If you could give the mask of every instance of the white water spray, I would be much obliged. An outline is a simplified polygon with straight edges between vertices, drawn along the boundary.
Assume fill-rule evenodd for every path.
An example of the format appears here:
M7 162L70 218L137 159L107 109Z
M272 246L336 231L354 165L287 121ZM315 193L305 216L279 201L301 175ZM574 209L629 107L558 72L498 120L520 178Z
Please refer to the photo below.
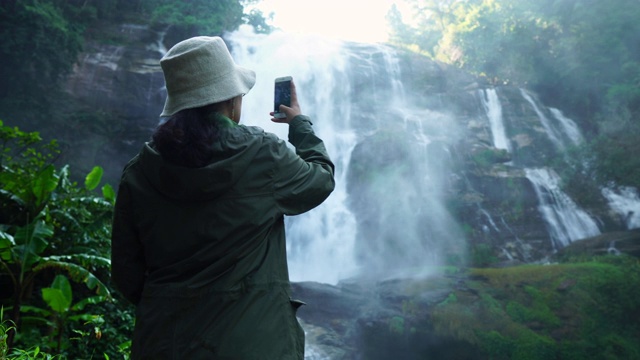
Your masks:
M600 231L595 221L583 210L567 195L560 189L560 177L553 171L546 168L540 168L538 169L525 169L527 177L533 184L539 200L539 207L540 211L548 225L553 244L556 248L560 248L569 245L571 242L593 236L599 235Z
M391 49L381 45L346 43L310 35L274 33L269 35L257 35L244 29L226 36L235 60L240 65L257 71L256 85L243 101L242 124L259 126L283 139L287 138L287 126L271 123L269 113L273 106L273 81L278 76L291 75L295 82L302 111L311 116L316 133L323 139L336 168L336 189L322 205L306 214L286 218L290 275L293 281L317 281L331 283L356 275L401 276L404 272L416 275L416 268L437 265L442 259L441 249L454 243L464 255L464 239L451 215L447 211L442 200L447 153L447 143L433 144L433 139L451 138L450 133L461 136L449 117L418 106L404 93L398 60ZM364 183L353 185L356 191L366 188L368 192L366 211L372 226L359 226L349 204L353 201L347 190L349 166L356 144L381 142L382 147L373 147L363 155L377 154L372 159L386 158L379 163L381 170L369 164L362 169L370 176ZM403 141L389 143L383 139L398 134ZM429 156L433 150L444 156ZM401 146L395 151L386 147ZM409 158L396 157L407 153ZM442 123L452 124L443 128Z
M640 228L640 197L636 188L630 187L622 187L618 188L610 187L602 189L602 194L608 199L611 209L618 213L621 221L628 230L633 229Z
M350 117L350 88L344 69L346 65L341 55L342 46L340 42L314 37L278 33L267 36L254 34L245 28L227 36L235 60L239 65L255 70L257 77L255 86L243 100L242 124L258 126L287 140L288 129L286 125L271 123L269 113L273 108L273 82L276 77L292 75L297 88L299 101L303 113L311 115L316 133L323 139L336 168L336 189L324 203L312 211L293 218L287 218L288 254L291 279L295 281L312 280L332 283L354 274L356 269L353 253L355 237L355 218L346 206L346 172L352 150L356 142L356 137L348 124Z
M580 130L575 122L567 117L559 110L555 108L548 108L554 116L559 122L568 138L572 141L575 146L581 144L584 140Z
M564 152L565 146L561 139L560 135L552 124L548 117L544 114L535 101L532 96L523 89L519 89L524 99L530 103L538 117L541 123L544 128L547 135L552 142L560 151Z

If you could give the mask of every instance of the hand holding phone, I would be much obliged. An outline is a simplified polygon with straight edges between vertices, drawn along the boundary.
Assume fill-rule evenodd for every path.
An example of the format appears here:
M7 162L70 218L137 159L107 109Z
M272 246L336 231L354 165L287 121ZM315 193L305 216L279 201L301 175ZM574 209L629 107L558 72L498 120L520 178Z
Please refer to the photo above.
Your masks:
M270 113L273 116L272 121L282 123L288 123L296 116L301 114L300 108L297 100L296 89L291 76L287 76L283 77L275 78L274 99L274 111Z
M289 107L291 106L291 86L292 76L287 76L283 77L279 77L275 79L274 96L274 118L285 118L286 114L280 111L280 105L283 105Z

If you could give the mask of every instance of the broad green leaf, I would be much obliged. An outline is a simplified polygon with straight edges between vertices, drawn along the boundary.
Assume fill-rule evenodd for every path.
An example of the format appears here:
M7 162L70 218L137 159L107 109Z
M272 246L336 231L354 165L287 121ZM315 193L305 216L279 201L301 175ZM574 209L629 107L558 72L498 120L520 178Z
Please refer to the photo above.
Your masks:
M52 328L56 324L48 318L52 315L51 311L47 311L46 317L28 316L21 316L21 320L22 326L26 328L27 326L30 328L37 327Z
M59 177L59 185L58 185L62 190L69 191L74 187L74 183L70 180L70 174L69 165L65 165L58 171Z
M102 189L103 197L107 200L112 204L114 203L116 198L116 194L112 186L108 184L107 184L102 187Z
M52 288L42 288L42 297L50 308L55 312L61 314L67 313L69 309L68 304L61 290Z
M77 314L79 315L74 315L69 317L69 320L73 321L77 321L81 320L84 322L91 321L95 315L89 314Z
M18 228L14 237L15 243L19 245L14 248L18 253L24 268L29 268L40 260L40 254L47 248L48 244L47 238L51 237L53 234L53 226L48 224L41 220L37 220L26 226Z
M71 260L74 264L78 264L85 268L101 267L107 269L109 269L111 265L111 261L110 258L87 254L73 254L71 255L55 255L44 258L45 261L49 261L58 262L64 263Z
M4 189L0 189L0 197L2 197L3 201L10 202L8 201L14 202L16 206L23 207L25 206L25 201L21 196L25 195L24 194L24 190L23 189L19 189L17 190L22 190L23 194L19 193L15 194L10 191ZM5 182L1 179L0 178L0 182L4 187L8 187L6 182ZM4 172L0 171L0 175Z
M86 305L92 304L96 304L104 302L108 299L106 296L92 296L94 297L89 297L79 301L72 306L71 309L75 311L82 311Z
M85 183L85 188L90 191L95 189L99 184L101 181L103 174L103 168L99 166L95 166L90 173L86 176Z
M55 173L55 169L53 165L49 165L39 174L33 186L32 191L36 199L38 205L42 204L56 188L58 184L59 176Z
M132 345L132 341L130 340L125 342L124 342L118 345L118 347L120 350L121 351L125 351L129 349L130 349L131 345Z
M67 262L56 260L56 257L49 257L41 259L43 260L38 266L34 268L34 271L39 271L46 268L54 268L66 271L69 276L73 281L85 283L86 286L90 289L95 289L96 293L99 295L110 297L110 293L108 289L95 275L85 268L83 266Z
M72 302L72 290L71 285L69 281L66 276L62 275L57 275L54 279L53 283L52 283L51 287L55 289L59 289L61 291L65 298L68 302L68 306L69 308Z
M51 311L41 308L33 306L26 305L22 305L21 307L20 305L20 312L23 313L33 313L47 317L51 315ZM22 317L21 320L24 320L24 317Z
M12 258L11 253L11 249L15 246L15 242L13 236L3 231L0 231L0 259L6 262L11 261Z

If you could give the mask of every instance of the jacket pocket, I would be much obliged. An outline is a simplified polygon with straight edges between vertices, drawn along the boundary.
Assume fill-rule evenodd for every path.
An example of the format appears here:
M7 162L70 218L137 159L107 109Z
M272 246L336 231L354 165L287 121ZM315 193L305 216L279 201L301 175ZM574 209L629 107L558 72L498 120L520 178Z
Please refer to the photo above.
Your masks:
M302 301L296 299L292 299L290 298L289 300L290 304L294 311L294 312L298 312L297 311L301 306L306 305L306 303Z

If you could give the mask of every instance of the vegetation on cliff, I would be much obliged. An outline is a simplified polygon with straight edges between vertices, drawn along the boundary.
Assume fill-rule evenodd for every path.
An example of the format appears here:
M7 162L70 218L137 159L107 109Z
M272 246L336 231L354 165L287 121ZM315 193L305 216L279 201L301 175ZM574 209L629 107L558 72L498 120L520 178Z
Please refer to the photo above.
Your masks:
M640 348L637 339L640 334L640 325L637 320L640 314L640 264L635 257L606 255L597 257L581 257L550 265L528 265L505 268L474 268L452 273L450 269L446 272L423 280L411 280L410 292L396 297L403 303L396 303L397 312L372 321L363 329L363 353L367 359L422 359L426 358L520 360L577 359L640 359ZM425 294L442 292L446 291L441 301L427 307L424 303Z

